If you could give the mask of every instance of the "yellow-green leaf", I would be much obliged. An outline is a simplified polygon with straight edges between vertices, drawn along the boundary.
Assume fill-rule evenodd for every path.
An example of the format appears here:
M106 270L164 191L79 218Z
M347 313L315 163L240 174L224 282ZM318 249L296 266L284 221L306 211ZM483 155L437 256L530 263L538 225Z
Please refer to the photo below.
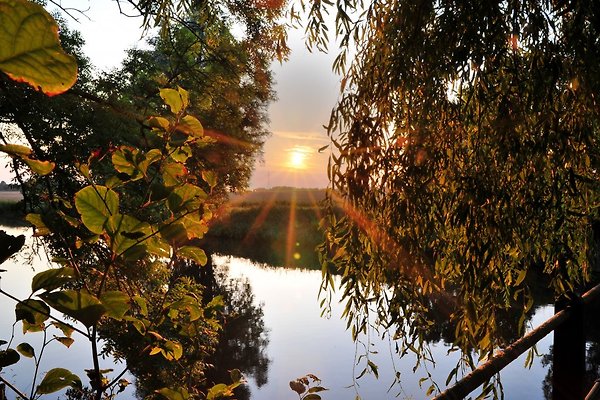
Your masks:
M202 125L200 121L195 117L190 115L185 115L180 121L176 128L178 130L194 137L198 137L199 138L204 136L204 130Z
M74 280L76 276L74 268L64 267L62 268L53 268L39 273L34 276L31 283L32 293L42 289L50 291L60 287L66 283Z
M118 291L107 291L100 296L100 300L102 304L106 309L106 314L107 316L116 320L122 320L126 313L130 309L129 298L124 292Z
M17 351L22 355L28 358L33 358L35 355L35 351L31 345L25 342L20 344L17 347Z
M202 171L202 177L204 181L208 183L211 189L215 187L217 183L217 178L216 174L212 171Z
M160 89L160 95L164 102L170 107L172 114L179 114L184 108L184 102L181 95L178 91L173 89L166 88L164 89Z
M0 0L0 69L13 79L18 81L25 82L49 95L59 94L69 89L75 82L77 78L77 65L74 58L63 51L58 38L58 26L52 17L46 12L42 6L26 0Z
M84 224L92 233L101 234L104 230L104 225L110 216L114 215L118 212L119 198L117 193L104 186L87 186L75 194L75 205L82 218Z
M190 396L187 390L183 388L179 388L175 390L168 388L163 388L156 391L156 393L158 393L164 397L169 400L185 400L189 398Z
M184 246L178 249L178 255L193 261L198 264L202 266L206 265L207 261L207 257L205 251L197 247L193 246Z
M40 325L49 318L50 308L43 302L38 300L30 299L26 299L15 306L16 321L22 320L32 325Z
M44 176L52 172L55 167L55 163L48 161L42 161L33 159L26 157L22 157L23 160L29 167L34 173Z
M179 177L185 175L187 171L185 167L181 164L176 162L171 161L163 164L162 169L162 173L164 185L168 187L174 186L180 183Z
M12 156L19 157L26 157L31 155L33 151L29 148L25 146L14 144L0 144L0 151L4 152Z
M35 227L35 232L34 236L41 236L46 235L50 233L50 231L42 219L42 217L40 214L36 214L30 213L24 218L29 222Z
M53 393L67 387L81 388L82 384L79 377L68 370L63 368L54 368L47 373L40 384L38 386L36 390L36 394L46 394Z

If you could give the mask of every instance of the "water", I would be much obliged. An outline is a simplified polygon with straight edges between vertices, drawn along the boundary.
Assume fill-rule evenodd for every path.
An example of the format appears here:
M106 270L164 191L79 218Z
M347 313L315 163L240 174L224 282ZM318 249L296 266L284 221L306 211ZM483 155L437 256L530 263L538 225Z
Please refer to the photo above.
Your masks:
M0 226L0 229L13 236L24 234L26 238L25 248L14 257L2 264L0 268L5 269L0 276L0 284L3 290L20 299L28 298L31 293L31 280L35 274L49 268L52 263L42 254L31 254L34 238L30 236L31 230L26 228L14 228ZM65 368L80 377L85 386L88 381L84 369L92 369L93 365L91 347L87 338L75 332L71 335L76 341L68 348L56 341L52 341L44 350L36 384L39 384L47 371L54 368ZM18 344L25 342L31 344L39 357L43 337L42 333L31 333L23 334L21 321L15 324L15 301L4 296L0 295L0 308L2 317L0 321L0 339L10 341L12 336L11 348L16 348ZM30 394L35 368L34 359L22 357L18 363L2 369L1 375L25 394ZM124 369L124 365L110 358L100 359L100 369L115 369L113 375L120 372ZM134 388L132 384L123 394L123 399L134 398ZM64 336L58 329L51 328L48 332L47 340L52 339L53 335ZM6 392L8 399L14 399L16 395L8 388ZM134 377L126 374L125 378L133 383ZM81 324L73 324L85 332L85 327ZM49 395L43 398L57 398L59 395ZM65 393L62 391L57 394Z
M442 389L447 375L456 364L458 356L454 353L447 355L449 345L442 342L431 345L436 364L417 369L413 374L415 359L409 355L401 359L392 351L391 343L375 334L371 335L372 349L378 352L370 358L379 368L379 379L367 374L358 380L353 379L361 373L362 367L355 367L357 357L365 352L365 346L353 342L341 318L342 306L334 301L331 319L320 318L319 302L317 298L321 275L318 271L276 268L254 263L246 259L228 256L218 256L213 259L216 266L228 268L230 277L247 278L253 290L256 305L263 304L264 320L269 341L266 350L269 360L267 383L259 384L250 376L248 380L252 400L295 398L287 382L308 373L315 374L329 390L323 393L323 398L333 400L354 399L357 394L363 399L414 399L425 398L430 382L424 382L421 389L418 380L429 372ZM542 383L548 371L541 363L541 358L537 356L530 369L524 368L525 358L525 354L504 369L501 376L506 399L544 399ZM553 314L553 306L544 306L537 309L531 321L533 327L537 326ZM553 337L549 335L538 343L537 349L540 354L547 353ZM394 382L395 371L400 372L401 381L390 389L390 385Z
M249 330L256 340L246 337L248 343L232 347L238 352L252 351L252 355L244 358L240 353L240 368L246 372L248 383L245 394L241 398L248 397L255 400L292 399L298 397L289 387L289 381L310 373L319 377L328 391L322 393L322 398L331 400L354 399L357 395L364 399L423 399L430 383L425 382L419 387L419 379L430 373L443 390L447 374L456 364L458 355L454 353L447 355L449 345L442 342L432 344L432 352L437 364L419 368L413 373L415 359L410 355L400 359L392 349L393 343L373 332L368 341L354 343L344 321L340 319L342 308L334 299L331 318L321 318L318 297L321 274L317 271L277 268L232 256L215 256L213 260L216 268L228 271L229 279L247 280L255 309L253 327ZM526 356L522 356L503 370L501 376L506 399L544 399L542 383L549 371L541 362L541 357L536 357L530 370L523 367ZM41 374L54 367L65 367L78 374L86 384L84 369L93 367L89 343L75 333L76 342L68 349L54 341L45 351ZM27 261L20 256L15 260L10 260L1 266L9 271L2 273L0 283L4 289L21 299L30 295L29 285L34 274L49 267L50 262L41 256ZM19 363L2 371L3 377L13 382L27 394L30 389L34 364L32 359L22 359ZM0 305L3 317L0 321L0 339L9 340L12 334L14 302L0 295ZM356 366L358 357L366 352L366 348L378 353L369 356L378 367L379 380L370 373L357 380L365 361ZM16 327L12 347L24 341L30 342L37 350L41 334L22 335L19 322ZM537 307L530 326L535 327L552 315L554 309L550 306ZM551 334L537 344L538 354L547 354L552 341ZM112 359L101 360L101 368L114 368L117 373L123 366L115 367ZM13 235L28 234L23 228L0 228ZM132 388L120 397L126 399L135 397ZM400 373L400 382L390 387L394 381L396 372ZM27 243L31 244L32 238L28 236ZM9 399L15 397L8 391Z

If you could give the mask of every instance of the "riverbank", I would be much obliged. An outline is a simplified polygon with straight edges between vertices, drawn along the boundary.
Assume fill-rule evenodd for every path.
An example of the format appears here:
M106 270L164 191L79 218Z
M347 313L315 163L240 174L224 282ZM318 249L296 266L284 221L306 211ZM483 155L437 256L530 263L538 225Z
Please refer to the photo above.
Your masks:
M0 191L0 225L15 227L28 225L24 219L25 215L21 203L20 203L23 198L19 191Z
M276 266L295 267L313 269L320 269L320 265L315 248L323 241L322 235L319 229L319 223L323 212L319 205L299 205L288 203L246 203L240 206L228 206L213 222L205 239L205 247L212 252L235 255Z

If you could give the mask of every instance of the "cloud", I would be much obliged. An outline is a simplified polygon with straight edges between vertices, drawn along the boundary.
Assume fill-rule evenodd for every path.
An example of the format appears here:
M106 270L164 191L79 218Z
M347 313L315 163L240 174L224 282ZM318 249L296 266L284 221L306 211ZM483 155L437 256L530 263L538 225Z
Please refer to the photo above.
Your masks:
M302 145L295 145L292 147L288 147L290 148L283 149L283 151L288 152L298 153L309 154L316 153L317 149L314 148L310 146Z
M320 134L316 132L289 131L288 131L273 131L273 136L284 139L300 140L305 141L313 141L323 143L329 143L329 138L323 134Z

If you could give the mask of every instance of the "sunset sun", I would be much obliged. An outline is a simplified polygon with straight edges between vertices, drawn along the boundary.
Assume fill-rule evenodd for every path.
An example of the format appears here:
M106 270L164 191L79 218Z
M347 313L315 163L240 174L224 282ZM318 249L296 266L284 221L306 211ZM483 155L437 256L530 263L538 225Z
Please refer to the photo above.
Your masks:
M301 149L294 148L289 154L288 166L293 169L301 170L307 168L307 153Z

